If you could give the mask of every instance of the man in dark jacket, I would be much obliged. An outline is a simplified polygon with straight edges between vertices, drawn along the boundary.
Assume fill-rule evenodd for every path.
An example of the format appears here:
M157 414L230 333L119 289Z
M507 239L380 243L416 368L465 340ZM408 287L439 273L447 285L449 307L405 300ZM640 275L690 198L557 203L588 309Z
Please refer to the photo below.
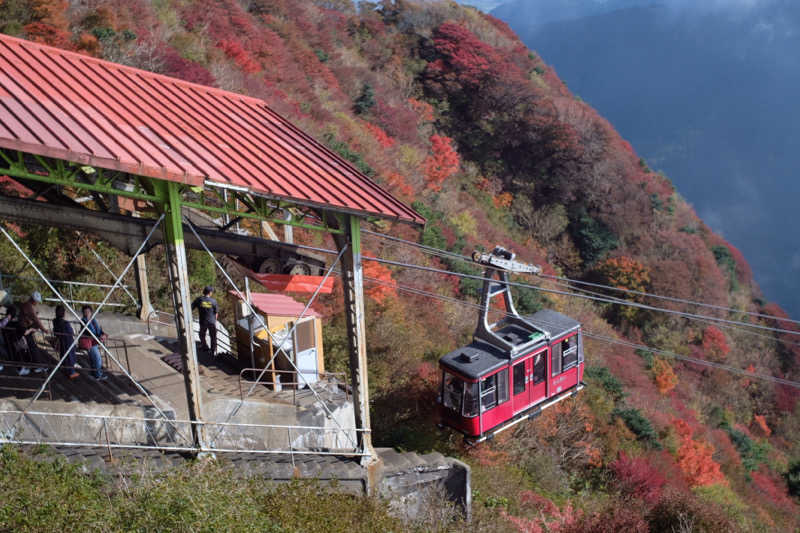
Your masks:
M216 323L218 316L218 309L217 302L212 296L214 291L212 286L206 286L203 291L203 296L196 298L192 304L192 309L198 309L199 322L200 330L199 334L201 343L201 349L205 351L209 350L206 340L206 330L210 336L211 354L215 356L217 348Z

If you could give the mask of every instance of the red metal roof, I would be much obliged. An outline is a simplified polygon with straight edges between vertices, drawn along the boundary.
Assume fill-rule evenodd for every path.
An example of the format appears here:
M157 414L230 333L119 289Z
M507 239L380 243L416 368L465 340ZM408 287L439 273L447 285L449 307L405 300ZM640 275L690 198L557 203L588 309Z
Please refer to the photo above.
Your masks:
M290 317L299 317L305 308L305 305L284 294L274 293L261 293L251 292L250 297L252 307L267 315ZM310 307L303 317L312 317L319 318L322 316ZM234 291L229 291L233 296L238 297L238 294Z
M333 210L424 224L424 219L341 158L270 109L263 100L195 84L0 34L0 147L161 179L197 185L209 182L247 188L251 193Z

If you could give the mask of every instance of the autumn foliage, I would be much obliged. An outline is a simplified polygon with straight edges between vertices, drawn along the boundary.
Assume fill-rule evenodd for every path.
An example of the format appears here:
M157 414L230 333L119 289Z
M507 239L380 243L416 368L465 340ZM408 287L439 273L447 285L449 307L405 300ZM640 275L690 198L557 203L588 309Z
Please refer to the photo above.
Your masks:
M524 46L505 23L452 2L381 1L197 0L154 2L147 0L0 0L0 28L23 37L261 99L428 219L424 228L373 220L364 227L463 255L500 244L517 253L520 260L541 265L546 273L638 292L657 294L772 315L747 318L756 324L794 331L798 328L778 306L764 302L743 255L703 223L666 177L654 171L595 109L572 94L551 65ZM689 515L700 530L725 530L724 511L699 493L724 483L728 511L739 498L754 529L794 530L800 525L782 491L781 465L798 453L798 388L760 379L764 374L800 381L800 352L795 334L761 331L761 337L618 303L591 303L567 295L519 290L518 307L553 309L578 319L584 325L586 366L607 370L599 387L589 386L574 398L546 409L537 419L520 423L488 445L464 450L457 435L437 430L438 357L471 340L481 282L364 261L371 410L375 445L456 455L472 465L477 496L472 508L479 520L524 531L674 530ZM452 256L440 257L364 234L365 246L377 256L480 276L481 270ZM340 295L322 296L330 312L326 328L326 356L335 370L347 369ZM744 315L604 288L582 286L606 297L741 321ZM749 370L744 377L606 343L597 337L611 337ZM296 229L297 243L327 247L327 237ZM443 301L407 292L409 286L444 296ZM1 270L14 273L20 265L8 265L6 253L0 255ZM72 269L52 270L61 279L77 279ZM550 280L530 278L543 289L555 289Z
M678 378L671 366L665 359L657 358L653 360L652 370L654 379L660 393L662 394L666 394L674 389L678 382Z
M709 358L716 360L723 359L730 351L726 338L723 332L714 326L708 326L703 333L703 337L702 346L705 353Z
M692 429L682 420L677 420L673 423L680 437L680 444L676 456L677 463L690 486L703 486L718 483L727 483L718 463L713 460L714 448L709 442L692 439Z
M459 168L459 156L452 144L452 140L448 137L439 135L433 135L429 138L431 145L431 153L423 163L425 180L428 189L434 190L440 190L444 181L455 174Z

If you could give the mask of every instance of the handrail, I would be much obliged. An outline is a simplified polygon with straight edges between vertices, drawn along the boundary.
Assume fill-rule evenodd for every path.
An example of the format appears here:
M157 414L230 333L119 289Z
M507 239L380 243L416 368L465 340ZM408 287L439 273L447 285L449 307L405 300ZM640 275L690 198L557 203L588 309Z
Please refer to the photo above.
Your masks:
M264 369L262 368L242 368L239 374L239 386L241 399L244 400L243 383L270 385L274 388L277 383L288 386L292 385L293 397L292 405L296 405L297 385L305 385L307 382L291 381L274 381L262 379L260 380L249 380L244 378L244 373L249 372L260 375ZM282 370L276 369L266 371L265 375L271 373L296 375L299 373L314 373L322 380L330 381L332 377L337 379L344 384L340 388L345 392L345 400L349 402L349 388L347 382L347 374L344 372L321 372L311 369L305 370L301 368L299 372L294 370Z

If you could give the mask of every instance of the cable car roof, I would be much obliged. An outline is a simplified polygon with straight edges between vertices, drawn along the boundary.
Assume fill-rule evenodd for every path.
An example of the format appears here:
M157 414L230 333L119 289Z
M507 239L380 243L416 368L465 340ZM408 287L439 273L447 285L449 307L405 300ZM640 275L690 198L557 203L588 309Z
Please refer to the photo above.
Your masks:
M510 353L482 340L476 339L466 347L462 347L447 354L440 359L441 365L456 372L467 379L479 379L509 363L510 359ZM580 323L574 319L553 310L543 309L525 319L549 333L550 340L559 338L576 331L580 328ZM543 337L540 341L516 356L514 359L527 355L545 345L548 340Z

